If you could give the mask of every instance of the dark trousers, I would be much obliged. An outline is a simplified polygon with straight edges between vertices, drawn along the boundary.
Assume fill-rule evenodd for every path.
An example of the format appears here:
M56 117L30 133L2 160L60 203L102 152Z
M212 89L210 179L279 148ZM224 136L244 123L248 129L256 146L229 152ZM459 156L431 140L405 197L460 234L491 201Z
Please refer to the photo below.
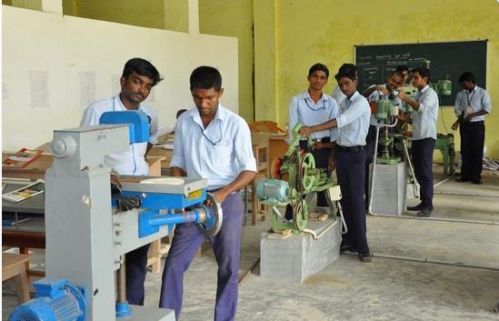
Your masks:
M366 215L363 191L365 182L365 171L366 155L365 150L353 151L347 151L343 150L338 146L336 153L337 176L342 195L341 203L345 220L349 231L343 237L343 242L354 247L360 253L368 253L369 251L366 234Z
M125 258L126 272L126 294L128 303L136 305L144 305L144 285L147 269L147 264L149 244L142 247L136 249L126 254Z
M238 297L238 276L240 261L240 248L244 205L240 193L235 193L228 196L222 204L223 222L220 232L214 237L210 238L211 244L218 266L218 277L214 321L229 321L235 319ZM182 308L183 286L184 273L191 263L197 250L206 238L195 223L176 224L173 240L167 256L163 273L159 307L174 309L178 320Z
M481 180L481 176L483 160L483 153L485 134L485 128L483 120L476 122L461 122L460 126L461 148L462 163L461 170L461 179L468 180L475 182L479 182Z
M372 162L373 164L374 157L376 138L377 127L370 125L369 128L368 133L366 137L366 144L365 149L366 153L365 184L365 208L368 209L369 203L369 191L370 177L370 173L369 169Z
M325 169L329 176L329 170L328 172L329 164L329 160L331 153L331 149L327 148L317 149L309 149L307 146L307 141L300 141L300 149L310 152L313 156L315 160L316 168ZM329 205L327 201L325 192L317 192L317 206L325 207ZM330 137L321 138L321 142L330 142Z
M412 142L411 151L414 167L415 176L420 185L420 198L423 208L432 210L433 206L432 202L433 196L433 175L432 171L433 153L435 141L432 137L419 140L413 140Z

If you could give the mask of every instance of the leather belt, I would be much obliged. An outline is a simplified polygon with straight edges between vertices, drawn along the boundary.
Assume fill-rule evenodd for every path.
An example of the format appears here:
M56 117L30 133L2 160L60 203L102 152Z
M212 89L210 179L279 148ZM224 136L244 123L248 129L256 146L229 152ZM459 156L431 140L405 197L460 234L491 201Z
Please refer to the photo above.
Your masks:
M337 145L336 149L341 151L352 152L359 152L365 149L363 145L351 146L343 146Z

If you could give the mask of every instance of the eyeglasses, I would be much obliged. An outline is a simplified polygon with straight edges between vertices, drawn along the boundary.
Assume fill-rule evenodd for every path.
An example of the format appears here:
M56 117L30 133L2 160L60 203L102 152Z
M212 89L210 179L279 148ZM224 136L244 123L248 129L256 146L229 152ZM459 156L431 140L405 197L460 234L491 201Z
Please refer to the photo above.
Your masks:
M222 134L221 123L218 121L217 120L219 132L219 136L218 140L214 140L209 138L205 133L202 127L199 127L201 131L203 136L210 144L214 146L221 142L222 138Z

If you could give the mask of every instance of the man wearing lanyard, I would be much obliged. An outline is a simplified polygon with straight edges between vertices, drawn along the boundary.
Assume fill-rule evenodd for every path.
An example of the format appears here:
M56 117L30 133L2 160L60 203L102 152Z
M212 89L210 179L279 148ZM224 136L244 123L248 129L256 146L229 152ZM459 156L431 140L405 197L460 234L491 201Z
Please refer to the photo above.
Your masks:
M221 74L214 67L200 66L193 71L190 78L190 89L196 108L192 108L181 115L177 121L173 155L171 162L171 175L176 176L183 176L208 179L208 188L222 207L224 217L220 232L210 240L218 266L218 278L214 320L219 321L235 320L238 296L238 275L240 259L240 248L243 212L244 208L240 190L255 178L256 172L256 162L252 149L250 130L245 120L221 105L219 101L223 94ZM175 309L177 320L182 309L183 283L183 276L192 261L197 250L206 238L195 223L177 224L164 269L159 307Z
M481 184L481 175L483 160L483 152L485 135L484 116L491 112L491 100L487 91L477 86L474 75L470 72L465 72L459 77L459 81L464 89L456 95L455 106L455 113L458 118L451 128L455 131L460 126L461 148L462 163L461 168L461 177L456 180L460 182L466 182L470 181L474 184Z
M420 186L420 204L406 208L411 211L418 211L418 217L427 217L431 216L433 208L433 175L432 170L434 145L437 137L436 128L439 104L438 96L434 90L429 87L430 75L430 70L424 67L419 67L412 70L412 83L418 90L414 99L410 98L404 91L399 91L399 97L410 106L412 107L412 143L411 150L415 174Z
M89 105L84 111L80 126L83 127L97 125L103 112L114 111L138 110L145 113L150 121L150 138L148 143L139 143L131 144L129 151L109 155L105 157L105 162L117 175L127 175L146 176L149 172L149 167L144 157L157 139L158 131L158 121L157 112L150 107L142 104L154 86L162 80L156 68L149 61L139 58L133 58L126 63L120 80L121 90L119 94L112 98L97 101ZM126 289L128 303L136 305L144 305L144 283L147 270L147 256L149 244L126 254Z
M340 90L347 96L340 104L339 116L322 124L303 128L300 133L305 135L330 128L339 128L339 133L336 150L336 162L337 176L342 194L341 203L348 228L348 233L343 236L341 250L354 249L359 253L359 259L363 262L371 262L371 256L366 235L366 216L363 193L365 182L365 169L366 157L365 148L370 116L370 109L367 100L356 91L358 82L356 73L350 70L341 69L335 76Z
M338 107L336 102L333 98L322 91L328 80L329 72L327 66L317 63L310 67L307 79L309 82L309 86L308 90L292 98L289 107L289 140L292 141L292 131L297 122L305 126L311 126L322 123L326 119L332 119L337 117L338 113ZM329 165L330 157L334 162L334 155L335 143L338 135L338 131L335 127L334 129L311 133L313 144L309 149L307 140L300 140L300 149L311 152L315 159L316 167L329 171ZM317 206L324 207L328 206L324 191L317 194Z

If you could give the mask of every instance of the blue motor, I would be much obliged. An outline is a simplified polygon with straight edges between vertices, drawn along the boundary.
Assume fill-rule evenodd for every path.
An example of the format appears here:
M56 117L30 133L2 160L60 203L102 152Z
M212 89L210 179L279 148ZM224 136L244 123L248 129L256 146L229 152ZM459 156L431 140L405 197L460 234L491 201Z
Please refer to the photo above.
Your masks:
M282 180L272 179L259 179L256 184L256 194L259 199L265 201L269 203L283 203L288 202L288 188L289 190L288 182Z
M46 278L32 283L36 292L36 298L29 301L17 307L9 317L9 321L84 321L86 318L87 305L86 292L83 288L71 284L68 280L63 279Z

